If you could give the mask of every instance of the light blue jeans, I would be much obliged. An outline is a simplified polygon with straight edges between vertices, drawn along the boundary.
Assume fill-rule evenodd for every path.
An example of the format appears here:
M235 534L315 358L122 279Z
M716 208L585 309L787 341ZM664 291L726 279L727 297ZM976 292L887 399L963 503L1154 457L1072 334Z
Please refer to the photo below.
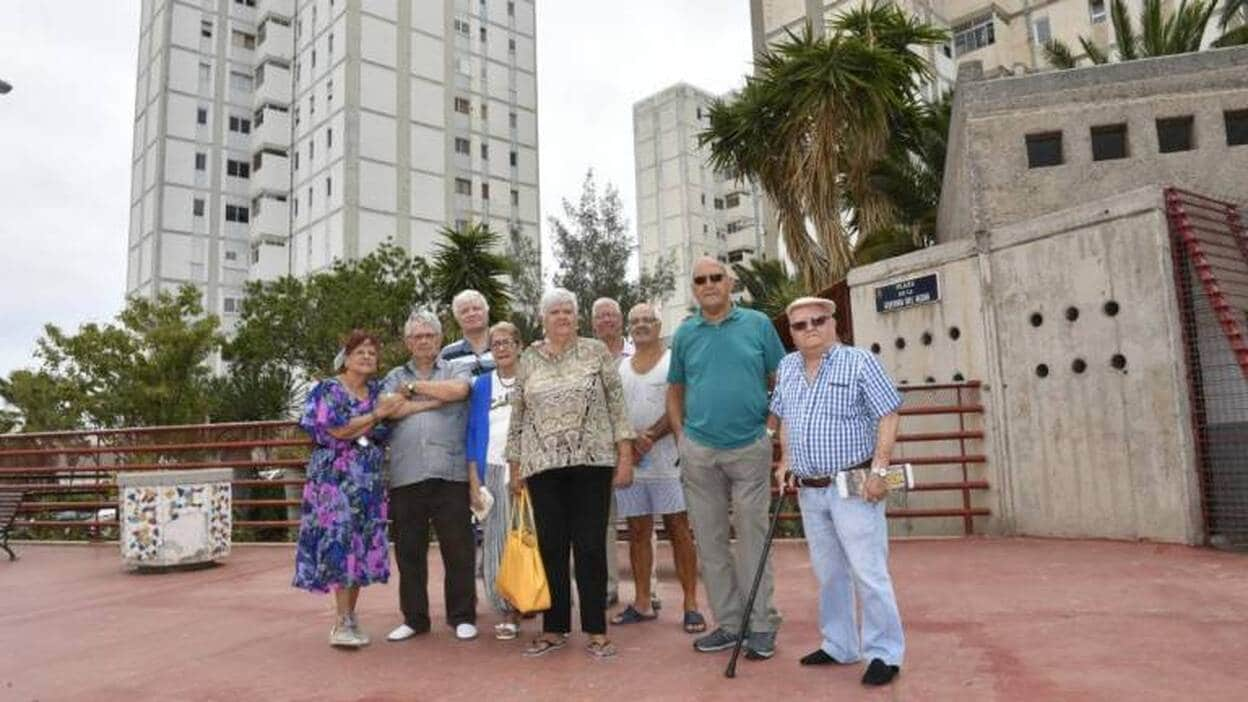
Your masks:
M885 501L870 503L858 498L841 498L834 483L826 488L800 488L799 498L802 520L813 568L820 586L819 617L822 649L841 663L878 658L890 665L901 665L904 652L904 636L888 568L888 534L885 513ZM856 618L856 598L862 607L861 639Z

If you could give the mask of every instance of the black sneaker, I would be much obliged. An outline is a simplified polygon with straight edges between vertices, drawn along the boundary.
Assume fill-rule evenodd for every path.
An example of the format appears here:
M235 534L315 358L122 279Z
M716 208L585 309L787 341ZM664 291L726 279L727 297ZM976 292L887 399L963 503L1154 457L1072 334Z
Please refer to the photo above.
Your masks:
M805 656L800 659L800 664L804 666L812 666L834 664L840 664L840 662L821 648Z
M745 644L746 652L746 658L752 660L767 660L774 656L775 652L775 646L776 632L751 632L749 635Z
M880 659L876 658L871 660L863 676L861 681L863 685L872 686L880 686L885 685L891 682L899 672L899 666L886 664Z
M737 639L737 635L729 632L721 627L708 634L697 639L693 643L693 647L700 652L714 652L732 648L735 644Z

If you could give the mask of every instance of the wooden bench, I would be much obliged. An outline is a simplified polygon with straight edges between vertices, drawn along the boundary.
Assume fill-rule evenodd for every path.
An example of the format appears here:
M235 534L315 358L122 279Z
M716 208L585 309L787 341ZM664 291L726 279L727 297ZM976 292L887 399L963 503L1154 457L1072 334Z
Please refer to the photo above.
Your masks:
M17 556L10 547L8 543L11 530L16 518L17 511L22 501L23 493L15 491L0 491L0 548L7 552L11 561L16 560Z

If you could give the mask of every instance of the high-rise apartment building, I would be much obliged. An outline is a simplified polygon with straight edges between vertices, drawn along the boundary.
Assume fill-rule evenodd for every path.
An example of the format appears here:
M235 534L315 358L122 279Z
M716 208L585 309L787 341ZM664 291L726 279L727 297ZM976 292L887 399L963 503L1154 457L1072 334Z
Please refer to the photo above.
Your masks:
M707 254L728 263L740 263L768 252L758 209L759 200L751 184L718 174L708 164L708 150L698 145L698 134L708 126L708 107L717 96L682 82L635 103L633 113L639 259L646 268L670 264L676 277L676 288L662 306L663 335L671 335L694 305L689 284L692 261ZM775 255L773 242L770 255Z
M539 239L535 11L533 0L143 0L133 161L132 203L127 293L148 295L189 282L205 290L205 307L231 323L247 280L315 273L337 260L365 256L388 238L417 256L429 253L440 228L481 220L499 231Z

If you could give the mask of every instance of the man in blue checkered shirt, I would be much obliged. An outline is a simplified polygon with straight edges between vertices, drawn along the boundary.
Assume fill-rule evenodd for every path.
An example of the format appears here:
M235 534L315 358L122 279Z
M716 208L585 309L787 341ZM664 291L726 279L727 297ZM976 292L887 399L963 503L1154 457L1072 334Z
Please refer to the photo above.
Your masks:
M898 426L901 397L873 354L839 343L834 327L835 302L806 296L791 303L786 310L796 352L786 355L780 363L770 410L781 422L782 457L776 479L798 487L803 526L820 589L819 617L822 640L820 648L800 659L803 665L850 664L863 659L869 661L861 682L866 685L885 685L898 674L904 650L904 637L887 564L888 534L885 516L886 473ZM844 497L836 484L838 471L870 471L859 496ZM855 619L855 592L862 606L861 637Z

